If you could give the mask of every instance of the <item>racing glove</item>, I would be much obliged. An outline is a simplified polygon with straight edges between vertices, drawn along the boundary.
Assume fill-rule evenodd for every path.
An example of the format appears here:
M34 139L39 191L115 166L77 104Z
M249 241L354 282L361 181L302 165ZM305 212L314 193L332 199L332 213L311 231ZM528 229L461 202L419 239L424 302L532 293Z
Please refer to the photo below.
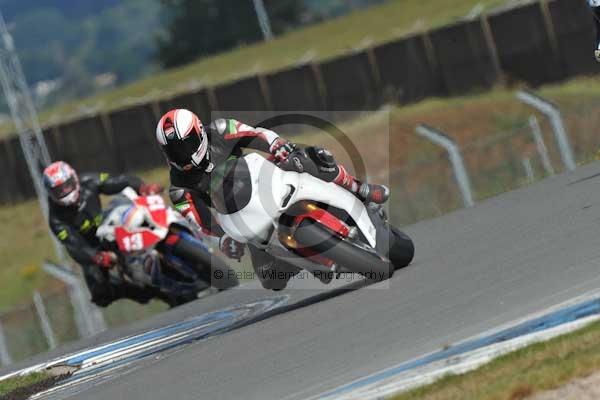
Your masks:
M269 150L273 157L276 162L281 162L286 161L288 157L295 149L296 145L282 138L276 138L270 146Z
M144 183L140 186L139 190L139 194L143 196L155 195L158 194L162 193L163 189L163 188L160 184L152 183Z
M94 259L94 263L98 266L107 269L109 269L114 266L117 262L117 257L115 253L108 251L100 251L95 255Z
M221 238L219 242L219 247L222 253L226 255L229 258L234 259L240 261L244 253L244 249L245 247L243 243L238 242L229 236L230 235L224 234Z

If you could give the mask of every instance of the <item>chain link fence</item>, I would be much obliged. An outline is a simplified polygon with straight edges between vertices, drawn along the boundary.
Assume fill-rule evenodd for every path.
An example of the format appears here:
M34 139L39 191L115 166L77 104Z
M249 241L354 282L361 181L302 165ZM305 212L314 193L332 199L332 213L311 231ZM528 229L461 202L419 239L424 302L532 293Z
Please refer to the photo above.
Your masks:
M481 140L459 144L460 150L470 179L475 202L479 202L502 193L536 182L553 174L565 171L551 125L543 116L532 114L529 118L519 123L512 129L492 135L483 135ZM448 155L444 150L440 150L411 164L390 172L390 182L393 189L390 214L394 223L401 225L408 225L424 219L433 218L463 207L463 202ZM566 113L563 118L575 157L578 165L600 158L600 136L596 133L600 125L600 101L587 103L584 107L575 106ZM542 146L535 139L538 131Z
M525 125L510 131L488 136L484 139L459 145L470 180L475 203L546 177L547 173L544 169L540 157L537 152L530 126ZM432 218L463 207L463 201L454 176L454 172L446 152L441 150L434 155L398 170L391 172L390 176L394 197L392 201L393 207L390 212L394 222L400 225L407 225L425 219ZM558 155L553 152L549 155L555 166L559 166Z

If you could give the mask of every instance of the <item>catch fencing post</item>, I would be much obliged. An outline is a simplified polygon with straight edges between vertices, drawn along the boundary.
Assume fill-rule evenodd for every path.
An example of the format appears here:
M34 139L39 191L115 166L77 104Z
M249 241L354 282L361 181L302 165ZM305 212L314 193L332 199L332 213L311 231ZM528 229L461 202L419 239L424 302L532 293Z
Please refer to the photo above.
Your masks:
M34 294L33 299L36 311L40 320L41 327L45 337L48 345L51 350L57 347L57 343L45 306L42 298L39 292L35 291Z
M51 263L46 262L42 265L46 272L68 285L71 293L71 300L75 313L75 320L80 336L84 337L92 335L107 329L101 311L91 304L86 293L88 293L84 285L77 275L71 271Z
M552 165L549 157L547 148L545 144L540 126L536 116L533 115L529 118L529 122L534 139L537 149L539 155L543 166L546 172L550 175L555 175L555 171Z
M273 34L270 21L269 16L266 10L263 0L253 0L254 7L256 12L260 28L263 34L264 40L268 41L273 39Z
M466 169L464 164L464 160L457 144L450 138L442 132L427 125L422 124L416 127L417 134L444 148L448 153L454 172L455 178L461 193L465 207L472 207L474 203L471 183Z
M485 6L480 2L474 6L464 18L466 20L473 20L481 16L481 15L485 9Z
M13 362L11 357L9 353L6 339L3 326L1 320L0 323L0 362L3 366L7 366L11 364Z
M525 171L528 181L530 184L534 182L535 181L535 177L532 166L531 161L529 157L526 157L522 159L522 161Z
M522 90L517 93L517 98L524 103L535 108L548 117L552 125L563 163L568 171L572 171L576 169L576 165L573 153L560 111L557 106L531 92Z

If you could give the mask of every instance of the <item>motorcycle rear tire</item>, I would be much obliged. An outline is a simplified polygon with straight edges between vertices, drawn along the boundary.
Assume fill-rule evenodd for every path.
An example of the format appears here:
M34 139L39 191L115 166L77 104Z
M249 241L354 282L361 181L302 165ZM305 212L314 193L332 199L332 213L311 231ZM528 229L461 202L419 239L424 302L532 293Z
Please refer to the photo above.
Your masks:
M373 281L382 281L391 278L395 270L394 266L390 261L383 258L376 254L339 237L331 232L326 228L308 219L301 222L296 231L294 236L297 242L342 266L352 271L360 274Z
M413 241L405 234L393 226L390 226L391 233L393 236L390 246L388 257L393 264L396 270L406 267L411 263L414 257L415 250Z

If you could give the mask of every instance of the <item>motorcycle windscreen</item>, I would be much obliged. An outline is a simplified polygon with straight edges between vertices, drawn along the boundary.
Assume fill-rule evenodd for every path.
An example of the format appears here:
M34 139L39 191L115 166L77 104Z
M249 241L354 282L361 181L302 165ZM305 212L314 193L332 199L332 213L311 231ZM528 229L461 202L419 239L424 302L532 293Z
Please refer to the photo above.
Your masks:
M235 213L243 209L250 203L252 196L252 181L248 165L244 158L236 158L228 161L221 167L214 170L211 177L211 195L214 208L221 214L227 215Z

